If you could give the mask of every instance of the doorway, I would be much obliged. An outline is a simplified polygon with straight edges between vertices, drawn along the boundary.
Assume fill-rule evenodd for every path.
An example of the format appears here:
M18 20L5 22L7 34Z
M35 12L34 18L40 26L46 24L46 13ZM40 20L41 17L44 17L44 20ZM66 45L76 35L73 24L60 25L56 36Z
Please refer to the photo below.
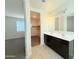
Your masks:
M31 18L30 16L31 22L31 45L32 47L36 46L40 44L40 13L34 11L30 11L30 14Z

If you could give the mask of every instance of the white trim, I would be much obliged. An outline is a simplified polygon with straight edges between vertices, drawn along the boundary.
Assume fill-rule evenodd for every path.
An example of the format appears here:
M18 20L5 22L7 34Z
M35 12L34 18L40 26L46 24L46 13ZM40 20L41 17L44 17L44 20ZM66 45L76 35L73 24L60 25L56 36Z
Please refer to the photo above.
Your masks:
M43 40L43 36L44 36L41 31L41 9L33 8L31 8L31 11L34 11L40 13L40 45L44 45L42 41Z
M39 12L40 14L41 9L33 8L29 9L32 11Z
M25 59L29 59L31 55L31 53L28 55L26 55Z
M4 16L6 17L17 18L22 18L23 19L25 17L21 17L9 16Z
M25 46L26 54L26 58L29 58L30 57L32 53L31 42L31 35L30 31L31 33L30 27L31 29L30 20L30 15L29 17L30 13L30 1L28 0L24 0L24 11L25 9L24 15L25 13L26 26L25 39Z

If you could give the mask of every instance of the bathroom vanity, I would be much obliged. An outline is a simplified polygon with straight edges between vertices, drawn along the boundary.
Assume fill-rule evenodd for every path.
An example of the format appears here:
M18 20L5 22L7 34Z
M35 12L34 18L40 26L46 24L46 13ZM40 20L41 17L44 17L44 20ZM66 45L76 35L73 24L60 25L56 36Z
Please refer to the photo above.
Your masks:
M73 56L73 51L74 53L73 48L74 50L73 45L73 41L74 43L73 37L73 33L71 32L61 32L55 31L57 32L49 33L44 33L44 41L46 45L55 51L65 59L71 59L70 56L74 57Z

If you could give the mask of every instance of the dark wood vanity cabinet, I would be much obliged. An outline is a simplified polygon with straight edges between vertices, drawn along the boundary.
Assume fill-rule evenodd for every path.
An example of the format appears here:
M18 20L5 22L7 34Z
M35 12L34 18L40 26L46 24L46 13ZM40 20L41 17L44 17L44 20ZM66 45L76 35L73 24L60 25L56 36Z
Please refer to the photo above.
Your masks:
M44 40L45 44L55 51L60 55L63 57L65 58L63 59L69 59L69 42L59 38L45 34L44 35Z

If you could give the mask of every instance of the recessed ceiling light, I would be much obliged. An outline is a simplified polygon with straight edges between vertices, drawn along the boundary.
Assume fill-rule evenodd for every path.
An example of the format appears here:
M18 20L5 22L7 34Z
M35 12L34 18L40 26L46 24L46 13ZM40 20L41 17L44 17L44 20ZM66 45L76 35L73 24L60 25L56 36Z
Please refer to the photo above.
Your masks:
M47 0L42 0L43 3L47 2Z

